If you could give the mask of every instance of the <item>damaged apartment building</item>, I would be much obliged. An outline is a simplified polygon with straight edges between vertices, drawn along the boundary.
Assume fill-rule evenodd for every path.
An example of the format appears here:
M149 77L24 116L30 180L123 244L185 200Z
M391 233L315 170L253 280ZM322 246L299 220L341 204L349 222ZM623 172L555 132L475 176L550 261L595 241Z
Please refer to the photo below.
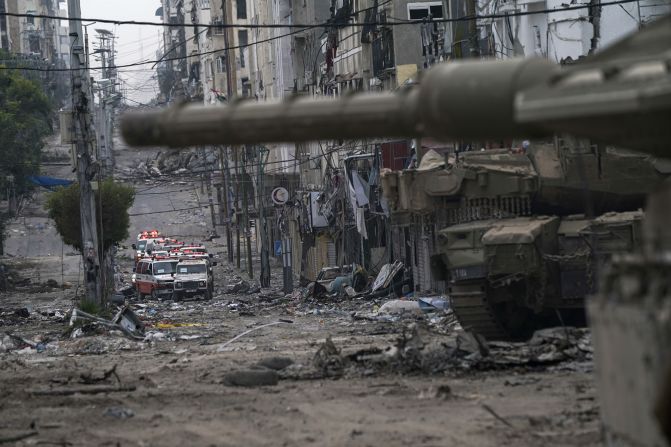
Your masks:
M394 91L418 83L422 71L437 63L469 58L543 57L562 64L571 64L669 11L670 6L651 0L623 4L618 8L602 8L597 4L581 9L566 9L566 3L555 0L502 1L466 0L417 1L407 0L307 0L299 3L286 0L163 0L158 13L166 22L192 24L224 24L236 26L168 28L165 35L164 49L159 58L180 54L186 59L158 64L162 98L168 103L183 97L215 106L237 96L256 101L281 100L294 95L333 97L364 91ZM274 256L292 270L293 281L313 281L323 267L360 265L374 275L384 264L398 260L405 263L408 289L440 293L447 287L434 267L441 228L464 220L468 209L477 209L484 204L445 203L455 192L426 192L420 184L427 178L460 168L462 163L476 163L463 153L493 148L507 153L523 146L522 141L470 141L392 140L381 139L360 141L326 141L246 147L235 160L233 148L225 148L226 159L220 162L238 173L214 179L228 186L229 202L234 204L226 214L240 221L242 201L234 183L247 182L248 217L255 220L256 241L262 237L259 209L267 222L265 236ZM510 215L523 215L530 196L519 191L499 204ZM558 139L548 142L557 151L595 151L594 146ZM321 26L304 29L244 28L250 24L297 24L315 23ZM523 14L545 10L561 10L557 13ZM413 184L423 192L413 199ZM276 200L274 195L278 190L283 198ZM475 14L489 18L469 19Z

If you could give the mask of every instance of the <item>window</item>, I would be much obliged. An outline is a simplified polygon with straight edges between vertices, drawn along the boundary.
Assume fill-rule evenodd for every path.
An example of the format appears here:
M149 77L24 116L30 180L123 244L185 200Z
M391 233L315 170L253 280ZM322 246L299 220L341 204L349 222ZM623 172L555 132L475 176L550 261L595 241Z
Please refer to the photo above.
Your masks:
M202 273L206 273L206 265L204 264L190 264L186 265L178 265L177 268L177 272L181 274L189 274Z
M411 20L420 20L426 18L430 15L434 18L438 19L443 17L443 8L441 2L423 2L419 3L410 3L407 5L408 11L408 18Z
M223 22L221 18L217 18L213 20L212 21L211 25L216 25L215 29L214 27L209 29L212 30L213 34L216 35L223 36L225 32L225 28L222 26Z
M243 68L245 67L245 55L249 49L246 48L248 44L248 34L247 30L238 30L238 42L240 47L240 67Z
M247 19L247 9L246 0L236 0L237 18L238 19Z
M222 73L226 72L226 61L225 56L218 56L216 59L216 67L217 73Z

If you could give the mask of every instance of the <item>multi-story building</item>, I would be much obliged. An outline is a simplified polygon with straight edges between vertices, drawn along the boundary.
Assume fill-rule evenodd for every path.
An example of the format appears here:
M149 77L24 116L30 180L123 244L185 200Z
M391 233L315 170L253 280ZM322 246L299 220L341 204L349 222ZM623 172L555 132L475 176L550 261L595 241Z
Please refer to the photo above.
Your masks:
M60 6L65 0L0 0L0 11L22 15L25 17L6 16L0 17L0 47L13 54L37 58L52 63L62 60L61 39L63 32L60 25L60 20L48 18L38 17L42 15L53 16L65 16Z

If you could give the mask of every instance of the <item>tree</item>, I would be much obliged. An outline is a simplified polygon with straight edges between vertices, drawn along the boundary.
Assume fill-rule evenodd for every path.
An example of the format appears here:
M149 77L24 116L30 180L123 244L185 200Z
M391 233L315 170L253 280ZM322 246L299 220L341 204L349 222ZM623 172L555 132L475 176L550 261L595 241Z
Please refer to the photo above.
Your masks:
M128 210L133 205L135 193L132 187L116 183L111 178L103 181L95 192L97 208L99 212L98 219L98 233L101 246L100 253L105 253L115 244L127 238L130 221ZM66 188L62 188L51 194L47 201L46 207L50 217L55 221L56 227L64 242L75 247L81 252L80 192L78 183L75 183ZM100 200L102 196L102 204Z
M37 81L27 79L15 70L6 70L4 66L0 66L0 194L11 190L13 197L19 197L32 188L28 180L29 176L39 173L42 148L44 144L44 137L51 133L52 105ZM3 250L5 224L15 211L12 205L17 205L10 200L10 211L0 216L0 254ZM6 57L6 53L0 51L0 57Z
M44 138L51 133L52 106L48 98L43 92L38 82L27 79L18 72L13 70L0 69L0 147L2 151L2 162L0 171L0 191L6 189L9 176L13 176L12 181L17 194L22 194L31 188L27 177L39 173L41 151L44 145Z

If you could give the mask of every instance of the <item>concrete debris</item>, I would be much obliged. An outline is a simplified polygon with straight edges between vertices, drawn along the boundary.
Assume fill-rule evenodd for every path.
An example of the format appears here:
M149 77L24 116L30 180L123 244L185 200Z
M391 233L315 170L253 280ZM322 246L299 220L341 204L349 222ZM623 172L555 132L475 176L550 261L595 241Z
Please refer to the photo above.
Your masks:
M250 289L250 285L247 281L241 280L240 281L233 284L228 287L224 293L227 294L236 294L247 293Z
M551 366L564 362L591 362L591 353L589 349L582 349L577 346L581 343L589 343L585 340L586 330L571 328L559 328L573 334L573 341L569 344L547 332L538 334L534 346L529 342L510 343L506 342L487 342L478 334L460 333L452 342L438 341L427 332L426 328L416 324L412 324L403 331L394 344L384 347L371 347L349 353L343 353L336 346L331 338L327 338L318 348L313 359L312 371L294 372L292 378L312 377L316 374L322 377L341 377L345 375L358 375L367 376L384 372L407 373L418 372L436 374L451 370L499 370L503 368ZM549 333L556 334L557 330Z
M420 391L418 398L421 399L442 399L447 400L453 397L451 389L449 385L445 384L435 386L431 386L427 389Z
M139 162L135 168L128 168L116 173L120 177L132 178L140 176L149 177L158 177L171 174L175 175L195 173L199 171L206 171L211 166L216 165L217 159L214 154L209 153L204 156L196 151L193 150L189 151L160 151L155 157Z
M486 340L481 335L470 332L462 332L457 335L456 341L457 345L457 349L473 354L477 354L483 357L488 356L490 351Z
M417 301L397 300L393 300L387 302L380 307L379 313L384 314L400 314L407 313L422 314L419 303Z
M343 358L330 337L328 337L322 344L314 355L313 362L314 367L325 377L339 377L343 374L345 366L345 359Z

